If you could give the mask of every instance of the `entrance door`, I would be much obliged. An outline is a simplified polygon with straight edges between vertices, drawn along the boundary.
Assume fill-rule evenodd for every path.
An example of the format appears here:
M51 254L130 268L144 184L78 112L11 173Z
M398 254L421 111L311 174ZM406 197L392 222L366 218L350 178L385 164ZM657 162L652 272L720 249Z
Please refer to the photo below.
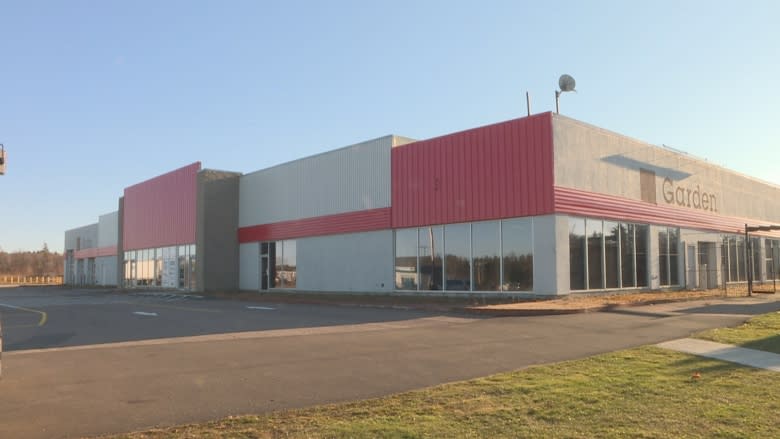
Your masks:
M717 287L717 279L718 263L716 255L716 242L700 242L698 244L698 254L699 288L704 289L711 289Z
M273 256L273 251L272 246L265 242L260 244L260 291L268 291L272 286L270 283L270 276L271 264Z

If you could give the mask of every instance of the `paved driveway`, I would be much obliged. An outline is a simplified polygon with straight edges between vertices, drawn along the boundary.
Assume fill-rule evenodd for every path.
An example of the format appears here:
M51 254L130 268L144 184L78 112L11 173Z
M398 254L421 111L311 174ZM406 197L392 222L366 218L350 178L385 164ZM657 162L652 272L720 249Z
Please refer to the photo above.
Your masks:
M430 314L418 311L364 308L357 312L354 308L270 303L259 303L212 299L197 295L149 291L125 294L108 291L29 287L0 289L0 314L3 318L6 334L4 350L9 351L57 347L233 332L328 326L406 320L424 317Z
M306 314L290 313L291 319L301 319L282 328L236 333L204 330L199 336L9 352L3 358L4 377L0 383L0 437L77 437L213 419L234 414L254 413L371 397L550 362L576 358L639 345L684 337L701 329L736 324L751 315L780 309L780 302L771 296L752 299L698 302L626 309L615 312L560 316L477 319L454 316L359 308L308 307ZM303 315L322 316L342 312L357 320L340 324L329 318L330 326L309 325ZM231 302L229 306L243 307L266 305ZM360 315L373 316L379 313L384 317L361 321ZM257 313L258 319L272 319L273 314ZM210 313L197 318L210 320Z

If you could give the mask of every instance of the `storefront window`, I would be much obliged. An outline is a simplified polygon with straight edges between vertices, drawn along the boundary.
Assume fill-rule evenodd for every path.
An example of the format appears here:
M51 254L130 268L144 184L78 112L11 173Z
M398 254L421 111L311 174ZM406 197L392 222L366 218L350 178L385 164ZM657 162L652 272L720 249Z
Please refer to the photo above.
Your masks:
M587 219L586 224L588 275L588 289L602 289L604 286L602 271L603 265L603 236L602 221Z
M533 291L533 243L532 220L529 218L504 220L501 227L502 236L503 266L504 279L502 284L505 291Z
M674 286L679 285L679 229L673 228L664 228L659 230L658 239L659 237L659 273L661 286Z
M737 246L737 241L736 237L732 236L726 238L727 242L728 254L728 262L729 272L728 281L733 282L738 282L739 280L738 260L739 256Z
M124 285L128 287L136 287L140 286L151 287L195 289L195 245L188 245L135 250L124 252Z
M745 241L744 237L740 236L736 240L737 265L738 275L740 281L747 281L747 266L745 254Z
M470 224L454 224L444 226L444 235L445 256L444 260L445 272L445 289L451 291L469 291L471 288L471 269L470 265L471 251L471 241Z
M769 280L777 279L777 265L776 263L778 254L777 253L780 248L778 248L778 244L780 241L769 239L765 239L765 261L766 279Z
M441 226L420 228L418 232L420 279L420 290L441 290L443 278L443 229Z
M761 270L761 238L756 237L752 237L751 240L752 260L751 263L753 271L753 280L761 281Z
M585 237L585 220L581 218L569 218L569 236L570 258L570 290L583 290L586 288L585 277L586 268Z
M620 224L620 242L621 264L621 280L623 288L630 288L636 286L635 277L635 246L634 242L635 238L635 224Z
M189 266L189 290L193 291L197 289L196 266L197 253L196 252L196 246L193 244L188 246Z
M679 272L679 259L680 233L678 228L669 228L669 254L670 272L669 278L672 286L680 285Z
M296 288L297 284L297 246L295 240L285 240L284 243L283 257L284 255L284 268L285 272L283 277L283 288Z
M500 290L500 273L501 269L500 246L500 226L499 222L480 222L472 224L473 271L474 291L496 291Z
M635 240L634 242L636 250L636 275L637 287L648 287L648 254L649 232L649 226L636 224L635 227Z
M618 222L604 221L603 226L604 233L605 277L605 287L612 289L619 288L620 252L620 230Z
M273 287L278 288L296 288L297 284L297 246L295 240L287 240L283 241L278 241L271 247L275 248L275 257L274 278Z
M417 249L418 245L417 241L418 235L417 228L413 229L397 230L395 234L395 288L399 290L417 290L418 284Z

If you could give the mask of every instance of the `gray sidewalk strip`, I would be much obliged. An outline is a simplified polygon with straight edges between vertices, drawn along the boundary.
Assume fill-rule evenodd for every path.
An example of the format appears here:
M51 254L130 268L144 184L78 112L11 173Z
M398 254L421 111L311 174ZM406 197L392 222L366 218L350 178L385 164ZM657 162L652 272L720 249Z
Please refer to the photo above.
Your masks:
M681 352L715 359L773 371L780 372L780 354L772 353L704 340L685 338L661 343L656 346Z

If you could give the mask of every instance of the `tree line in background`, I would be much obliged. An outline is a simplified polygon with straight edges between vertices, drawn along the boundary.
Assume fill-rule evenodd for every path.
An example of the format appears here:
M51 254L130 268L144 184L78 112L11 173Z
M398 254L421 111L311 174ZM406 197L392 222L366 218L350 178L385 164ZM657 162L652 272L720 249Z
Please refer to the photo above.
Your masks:
M64 260L62 254L55 252L50 252L47 245L45 243L41 251L18 251L9 253L0 249L0 276L4 275L23 276L54 276L63 275Z

